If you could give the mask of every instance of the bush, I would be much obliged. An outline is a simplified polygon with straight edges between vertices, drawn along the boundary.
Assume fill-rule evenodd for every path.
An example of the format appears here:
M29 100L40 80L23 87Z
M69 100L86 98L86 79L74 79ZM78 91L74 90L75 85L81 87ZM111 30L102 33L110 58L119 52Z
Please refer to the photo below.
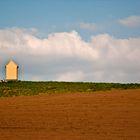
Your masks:
M4 82L0 83L0 97L18 96L23 95L29 96L30 95L36 95L42 93L50 94L51 93L57 93L82 92L91 92L103 90L120 89L135 89L140 88L140 84L134 83L129 84L111 83L101 83L79 82L41 82L23 81L19 81L17 82Z

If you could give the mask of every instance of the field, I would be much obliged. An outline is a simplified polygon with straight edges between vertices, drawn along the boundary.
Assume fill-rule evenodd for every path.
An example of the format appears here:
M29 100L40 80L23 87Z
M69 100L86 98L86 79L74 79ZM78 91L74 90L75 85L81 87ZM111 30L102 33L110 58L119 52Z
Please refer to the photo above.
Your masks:
M119 86L119 89L113 89L109 91L90 91L86 92L80 91L67 94L63 92L62 94L39 94L35 96L1 97L0 100L0 140L140 140L140 89L133 89L121 90ZM14 90L9 88L13 83L4 83L8 90ZM56 88L52 90L56 91ZM16 91L18 88L16 86ZM27 86L25 89L27 90Z

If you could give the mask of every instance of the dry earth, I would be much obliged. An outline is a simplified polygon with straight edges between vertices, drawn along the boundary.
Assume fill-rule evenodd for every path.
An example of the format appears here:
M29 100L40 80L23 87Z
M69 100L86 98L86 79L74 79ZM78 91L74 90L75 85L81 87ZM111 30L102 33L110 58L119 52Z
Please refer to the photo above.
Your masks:
M61 95L41 95L25 97L18 97L0 98L0 140L140 140L140 89L136 90L118 90L105 92L87 93L59 94Z

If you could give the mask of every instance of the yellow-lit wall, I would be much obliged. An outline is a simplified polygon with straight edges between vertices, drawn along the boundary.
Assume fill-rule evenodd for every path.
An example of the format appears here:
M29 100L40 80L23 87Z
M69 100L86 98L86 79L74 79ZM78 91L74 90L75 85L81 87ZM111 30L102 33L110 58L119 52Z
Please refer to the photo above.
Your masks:
M11 62L6 66L6 80L18 80L18 67L15 63Z

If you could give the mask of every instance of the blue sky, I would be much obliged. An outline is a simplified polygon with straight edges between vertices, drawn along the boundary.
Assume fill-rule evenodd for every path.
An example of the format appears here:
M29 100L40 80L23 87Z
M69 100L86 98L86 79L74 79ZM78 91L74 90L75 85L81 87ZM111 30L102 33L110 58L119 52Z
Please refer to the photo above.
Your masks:
M84 37L86 37L92 34L105 33L109 33L115 36L120 37L139 36L140 32L136 29L131 29L123 28L116 22L120 19L131 16L136 15L140 15L140 9L139 11L140 4L140 0L107 0L0 0L0 27L3 28L11 27L30 28L35 28L39 30L42 35L45 35L52 32L58 32L76 30L81 33ZM88 31L79 29L77 24L82 22L89 23L94 23L100 25L102 29L95 31Z
M20 70L20 74L19 76L21 80L37 80L44 81L48 80L69 81L81 81L104 82L140 82L140 38L140 0L0 0L0 75L0 79L4 79L4 64L10 59L14 59L19 64Z

